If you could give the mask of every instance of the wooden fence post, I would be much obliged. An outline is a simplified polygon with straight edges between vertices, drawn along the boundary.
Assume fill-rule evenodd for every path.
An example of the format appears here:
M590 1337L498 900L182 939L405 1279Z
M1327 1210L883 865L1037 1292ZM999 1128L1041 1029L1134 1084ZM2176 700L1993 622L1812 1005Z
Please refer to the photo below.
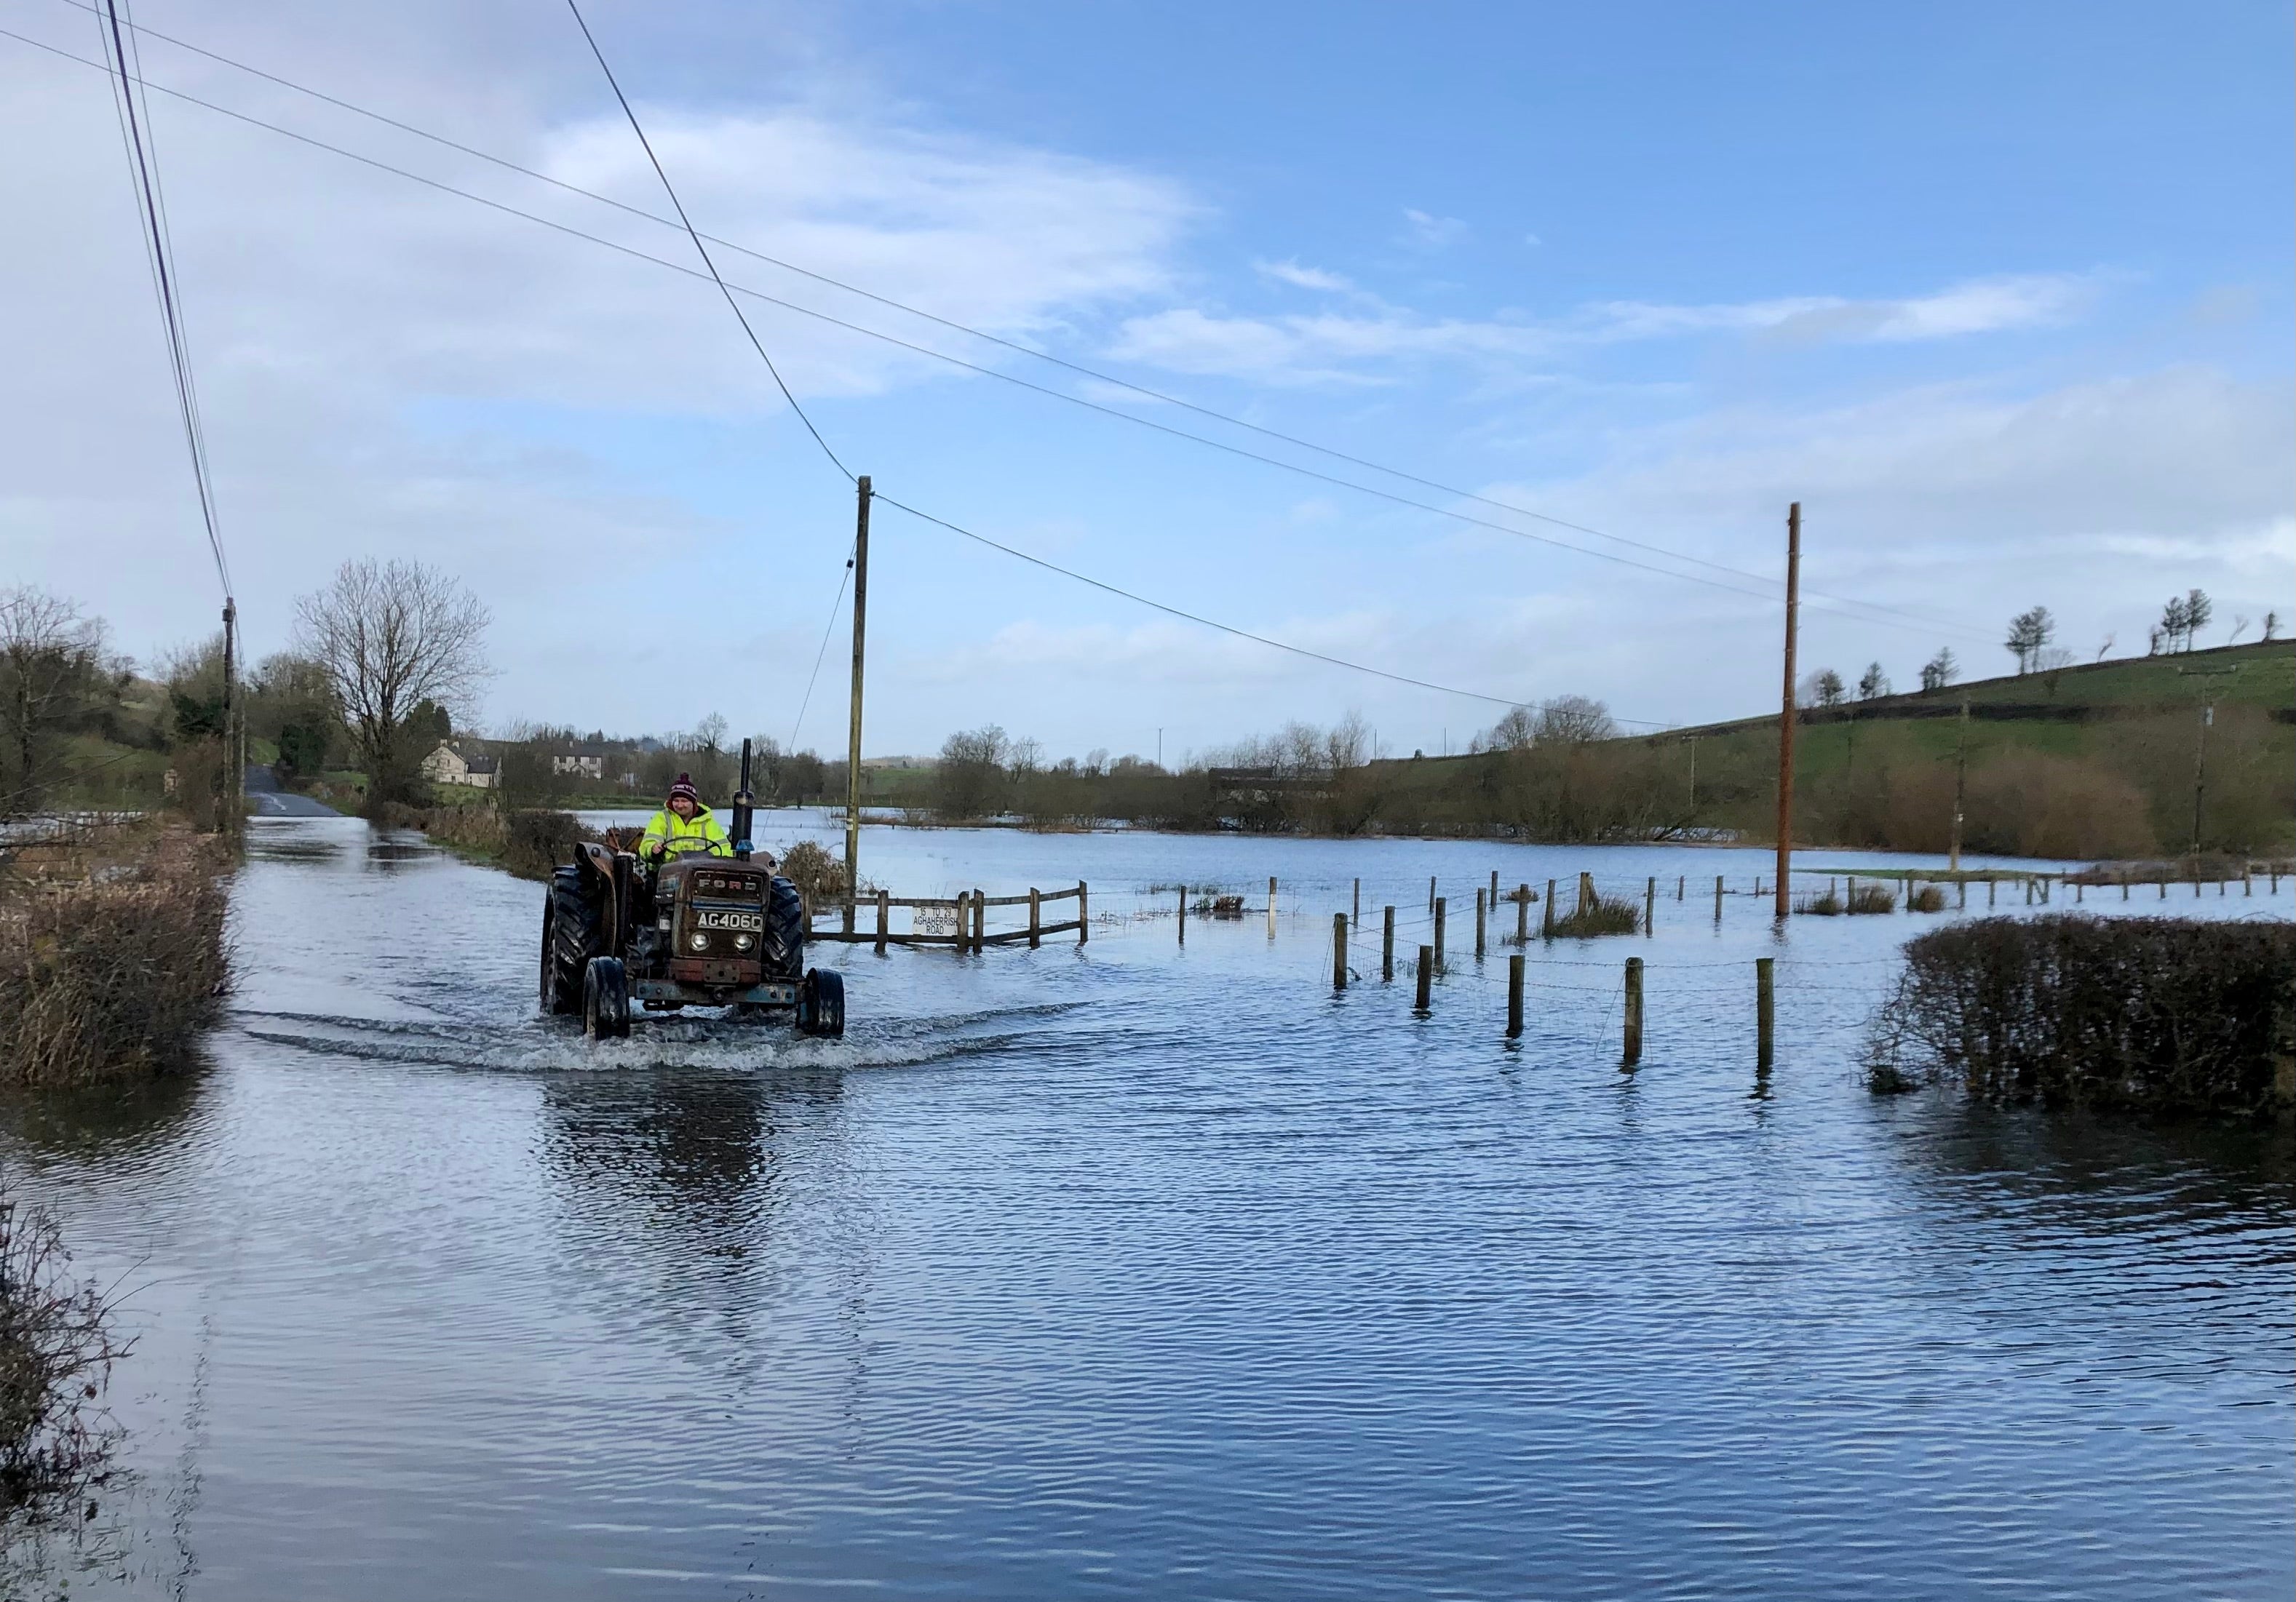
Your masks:
M1722 919L1724 891L1724 876L1717 874L1715 884L1714 913L1715 922L1718 928Z
M955 927L952 938L954 950L961 953L965 950L969 921L969 911L965 891L958 891L955 896Z
M1686 898L1686 875L1678 876L1677 886L1677 903L1683 903Z
M986 930L986 899L984 892L977 888L972 893L973 916L972 949L977 952L985 950Z
M1436 962L1432 947L1423 945L1418 948L1418 960L1416 982L1415 1011L1423 1017L1431 1010L1431 980Z
M1649 937L1654 935L1654 913L1656 892L1656 876L1650 876L1646 885L1644 920L1644 936Z
M1437 881L1436 876L1431 876L1428 903L1428 911L1431 917L1436 903Z
M1528 909L1530 900L1529 886L1525 882L1520 886L1517 894L1518 916L1515 943L1520 946L1528 947Z
M1433 928L1433 948L1435 964L1439 967L1444 963L1446 943L1446 922L1447 898L1437 898L1434 906Z
M1360 928L1360 894L1361 883L1360 877L1354 879L1351 910L1351 926Z
M876 930L875 952L881 955L886 952L890 920L890 892L881 887L876 895Z
M1526 960L1524 955L1519 953L1509 957L1506 1039L1518 1039L1522 1033L1523 1013L1523 997Z
M1628 958L1626 961L1624 998L1623 1067L1631 1067L1638 1062L1642 1048L1644 991L1644 960L1639 958Z
M1388 904L1384 909L1382 943L1382 982L1391 982L1393 977L1395 921L1395 907Z
M1552 940L1554 930L1554 902L1556 880L1551 878L1547 882L1546 899L1543 905L1542 938Z
M1775 1016L1774 972L1775 959L1764 957L1756 959L1758 999L1758 1070L1767 1075L1772 1066Z
M1088 884L1081 880L1078 882L1077 890L1078 936L1078 943L1080 947L1088 942L1089 916L1088 906Z
M1988 878L1988 895L1987 904L1989 911L1997 904L1998 879Z
M1188 913L1186 887L1183 886L1178 890L1178 903L1177 944L1185 946L1186 920Z
M1582 871L1579 875L1577 905L1577 914L1583 916L1588 912L1590 906L1599 899L1590 872Z
M1332 983L1334 991L1345 991L1348 978L1347 957L1348 953L1348 914L1335 912L1333 929L1333 962Z
M1488 888L1488 903L1495 910L1498 898L1498 885L1499 874L1497 869L1493 869L1490 872Z
M1484 889L1480 887L1476 890L1475 909L1475 931L1474 952L1476 960L1481 961L1486 956L1486 939L1487 912Z
M1041 907L1040 890L1033 886L1029 892L1029 944L1031 949L1037 949L1040 946Z
M1965 910L1967 903L1967 880L1964 879L1957 882L1957 910Z

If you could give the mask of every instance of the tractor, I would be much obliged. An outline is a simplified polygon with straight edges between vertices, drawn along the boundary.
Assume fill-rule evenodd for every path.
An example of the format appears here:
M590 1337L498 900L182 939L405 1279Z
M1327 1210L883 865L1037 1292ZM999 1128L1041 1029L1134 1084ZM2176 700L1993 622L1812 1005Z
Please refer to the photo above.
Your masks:
M807 915L799 889L751 845L750 748L745 740L731 830L731 858L693 852L666 859L651 871L612 830L605 842L579 845L573 862L555 869L545 904L539 953L539 1002L546 1014L578 1017L590 1038L624 1038L630 1031L633 1001L647 1012L674 1012L693 1006L732 1008L742 1018L790 1010L801 1034L835 1039L844 1032L842 977L833 970L804 967Z

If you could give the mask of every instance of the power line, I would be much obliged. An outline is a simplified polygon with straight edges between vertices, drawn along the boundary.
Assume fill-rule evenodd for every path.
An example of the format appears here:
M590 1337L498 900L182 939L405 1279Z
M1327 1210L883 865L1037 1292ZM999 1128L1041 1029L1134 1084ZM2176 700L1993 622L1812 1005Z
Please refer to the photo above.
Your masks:
M144 81L129 60L115 0L104 0L102 35L106 42L107 69L117 68L118 106L121 112L142 227L168 340L170 363L205 531L217 574L227 601L234 589L223 549L172 261L171 243L159 195L155 137L147 135L148 102L140 115L134 87Z
M855 557L849 553L841 574L839 587L827 619L815 663L794 723L789 748L793 753L797 748L797 741L825 655L826 647L842 608L843 596L854 573Z
M693 226L674 187L575 1L568 0L570 8L619 104L650 160L684 227L720 292L791 407L832 465L851 483L856 478L820 433L791 392L723 279L701 237Z
M704 241L769 265L988 343L1141 396L1253 433L1447 494L1662 557L1775 587L1781 582L1755 573L1609 532L1462 488L1240 418L1168 393L1121 378L939 315L789 261L716 236L698 235L680 207L678 219L673 220L470 145L230 58L154 29L140 29L168 44L326 103L510 171L663 226L684 226L708 261ZM1057 390L918 346L742 288L743 292L926 356L986 376L1000 379L1031 390L1178 437L1224 450L1286 470L1309 472L1293 464L1235 447ZM1982 633L1954 620L1925 615L1907 609L1811 590L1803 592L1807 598L1898 617L1932 629L1940 627L1973 637ZM1613 560L1605 553L1480 519L1462 519L1477 526L1600 559ZM1310 473L1325 483L1378 496L1384 493L1344 478ZM1387 499L1439 515L1457 516L1448 510L1386 494ZM1694 576L1630 563L1644 570L1691 582L1704 582ZM86 0L65 0L66 4L90 9ZM1718 586L1743 595L1750 593L1724 585ZM1759 598L1775 599L1765 590ZM721 291L726 287L722 279L718 280Z
M1091 576L993 539L955 523L912 507L878 490L873 498L921 520L1016 559L1150 609L1199 625L1302 658L1417 688L1510 707L1529 704L1522 698L1510 698L1438 683L1310 650L1193 613ZM1672 726L1646 720L1617 717L1615 721L1654 729Z

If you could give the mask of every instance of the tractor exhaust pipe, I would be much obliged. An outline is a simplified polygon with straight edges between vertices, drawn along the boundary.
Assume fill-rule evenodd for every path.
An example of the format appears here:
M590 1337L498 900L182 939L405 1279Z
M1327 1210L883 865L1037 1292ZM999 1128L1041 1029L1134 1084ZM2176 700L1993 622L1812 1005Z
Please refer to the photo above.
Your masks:
M742 748L739 788L733 799L731 831L734 854L737 860L746 861L750 857L753 848L751 838L754 797L751 790L751 739L744 738Z

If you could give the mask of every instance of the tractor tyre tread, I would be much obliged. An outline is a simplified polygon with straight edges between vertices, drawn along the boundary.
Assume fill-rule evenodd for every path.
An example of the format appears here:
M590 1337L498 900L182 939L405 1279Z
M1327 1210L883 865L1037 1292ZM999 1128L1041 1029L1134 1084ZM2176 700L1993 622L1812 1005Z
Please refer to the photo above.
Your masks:
M555 982L551 999L551 1010L560 1015L574 1015L581 1010L585 972L590 959L604 951L604 911L601 899L588 893L579 864L557 868L552 879L548 926L552 937L551 954Z
M806 928L803 899L792 880L776 875L770 880L761 955L767 973L778 977L797 978L803 973Z

